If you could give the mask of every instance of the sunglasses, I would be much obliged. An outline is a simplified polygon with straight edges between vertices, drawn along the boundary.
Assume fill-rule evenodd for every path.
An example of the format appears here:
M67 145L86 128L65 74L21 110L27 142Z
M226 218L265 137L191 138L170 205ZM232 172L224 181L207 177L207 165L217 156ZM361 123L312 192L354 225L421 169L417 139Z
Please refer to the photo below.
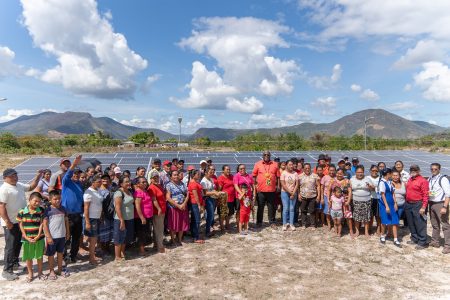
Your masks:
M270 157L272 155L268 154L263 154L263 156L269 156Z

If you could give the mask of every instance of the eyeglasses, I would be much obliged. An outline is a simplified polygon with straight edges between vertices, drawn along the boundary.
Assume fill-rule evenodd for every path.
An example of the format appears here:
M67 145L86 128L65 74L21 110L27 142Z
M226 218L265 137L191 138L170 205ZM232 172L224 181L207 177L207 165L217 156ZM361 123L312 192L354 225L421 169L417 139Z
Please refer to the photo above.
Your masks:
M272 155L268 154L263 154L263 156L266 156L270 157Z

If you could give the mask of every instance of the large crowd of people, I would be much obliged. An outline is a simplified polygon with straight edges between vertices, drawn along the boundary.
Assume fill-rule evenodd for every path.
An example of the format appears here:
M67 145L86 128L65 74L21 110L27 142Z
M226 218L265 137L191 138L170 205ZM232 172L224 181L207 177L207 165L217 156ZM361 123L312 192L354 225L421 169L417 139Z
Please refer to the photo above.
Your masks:
M201 245L214 235L229 232L245 236L251 233L249 224L252 218L252 230L262 227L266 205L269 226L274 230L291 231L302 230L311 231L321 227L321 231L314 234L331 233L339 237L348 233L353 239L377 233L382 245L392 238L394 246L403 247L398 228L401 224L409 229L411 237L409 243L418 250L441 246L441 230L444 236L443 254L450 254L450 233L449 216L450 186L448 177L442 174L439 162L431 164L431 177L425 180L418 165L411 165L407 173L402 162L398 160L390 169L383 161L365 170L356 156L350 160L345 156L334 165L329 156L322 154L314 165L297 158L281 161L277 158L272 159L270 151L265 151L250 172L245 164L238 165L234 175L229 165L222 165L220 175L212 161L208 159L200 161L199 166L185 166L183 160L174 159L170 161L152 160L152 169L136 168L135 176L113 163L103 171L101 165L80 169L81 155L72 160L62 158L59 171L54 174L49 170L40 170L29 184L19 183L17 171L10 168L3 171L4 182L0 188L0 215L5 237L4 266L2 276L8 280L19 279L14 270L19 267L20 251L28 269L27 282L34 280L33 261L37 260L38 280L53 280L70 275L68 265L80 261L80 247L89 253L89 263L94 266L98 264L102 256L112 254L116 263L123 263L132 246L144 257L150 251L163 254L167 247L178 247L188 240ZM431 243L427 238L427 215L432 226ZM43 255L48 257L48 274L43 272ZM276 220L277 212L281 212L281 227Z

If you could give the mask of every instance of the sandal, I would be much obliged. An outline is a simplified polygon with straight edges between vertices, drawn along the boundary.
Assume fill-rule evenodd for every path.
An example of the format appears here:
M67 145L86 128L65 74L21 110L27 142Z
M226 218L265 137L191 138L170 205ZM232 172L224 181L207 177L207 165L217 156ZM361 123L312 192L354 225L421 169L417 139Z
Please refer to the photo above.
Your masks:
M27 275L26 279L26 283L31 283L33 281L33 277L28 277Z
M204 244L205 242L206 241L202 240L198 239L200 240L195 240L194 243L200 244Z
M39 275L38 278L38 279L42 281L46 281L48 279L47 275L41 274L43 275Z
M57 279L57 275L55 274L49 274L47 278L49 279L47 280L52 280L52 281Z
M67 268L63 268L62 272L55 272L56 275L61 276L64 278L66 278L70 276L70 273Z

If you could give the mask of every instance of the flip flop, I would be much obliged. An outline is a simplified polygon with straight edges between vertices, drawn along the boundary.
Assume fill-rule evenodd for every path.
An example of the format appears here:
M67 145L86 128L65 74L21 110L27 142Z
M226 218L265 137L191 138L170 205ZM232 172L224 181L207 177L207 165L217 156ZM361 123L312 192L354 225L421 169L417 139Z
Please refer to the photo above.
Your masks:
M203 240L195 240L194 243L200 244L204 244L206 242Z
M33 279L32 277L28 277L27 275L26 279L26 283L30 283L34 280Z
M40 275L39 274L38 279L42 281L46 281L48 279L47 275Z
M51 273L49 276L48 274L48 278L47 276L48 280L52 280L52 281L57 279L57 275L55 274L52 275Z

